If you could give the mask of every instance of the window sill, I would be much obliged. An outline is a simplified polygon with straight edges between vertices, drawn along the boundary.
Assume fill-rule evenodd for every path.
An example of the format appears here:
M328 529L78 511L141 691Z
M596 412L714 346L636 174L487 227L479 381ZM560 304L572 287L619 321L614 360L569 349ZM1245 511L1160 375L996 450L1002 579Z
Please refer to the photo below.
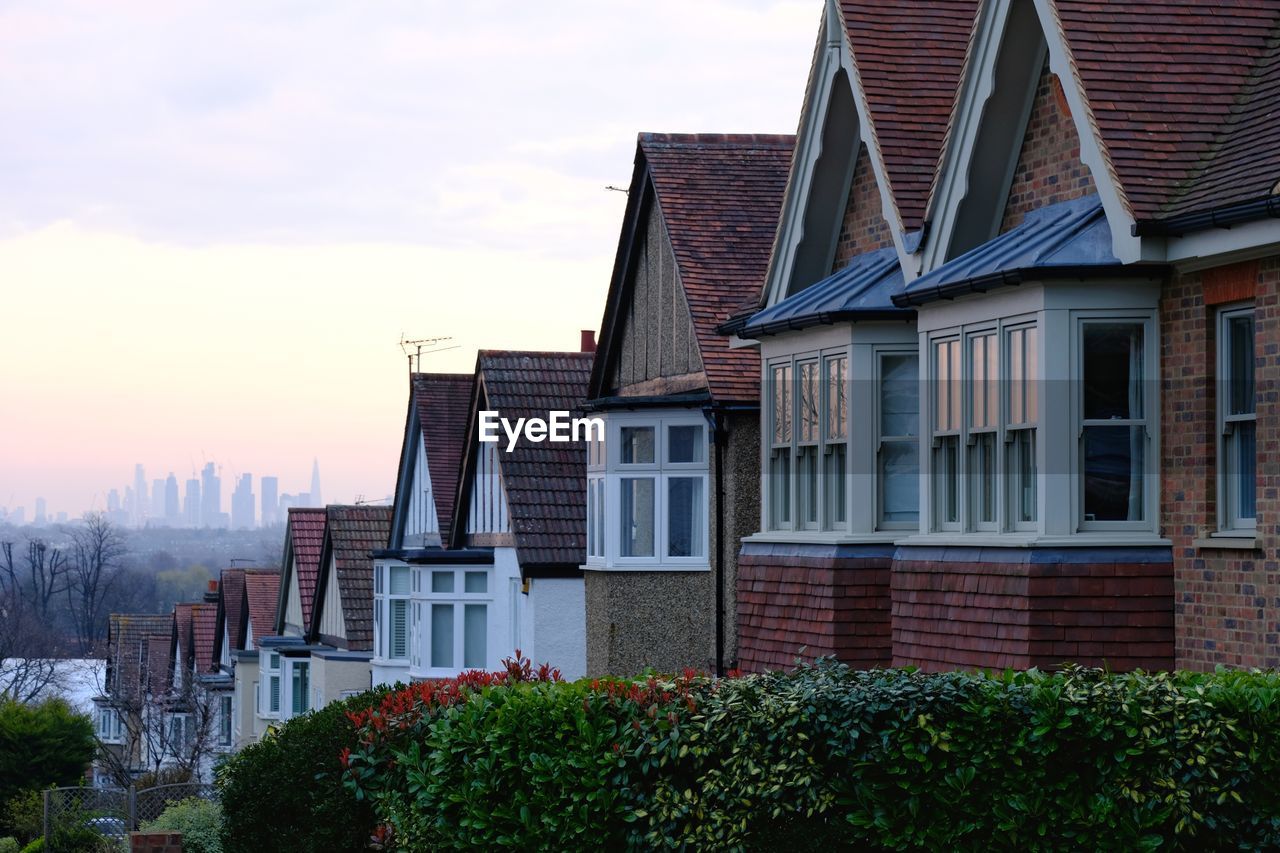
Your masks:
M1033 533L949 533L918 534L897 539L896 544L906 546L1008 547L1028 548L1033 547L1078 547L1085 548L1108 547L1164 547L1172 545L1172 541L1152 534L1088 532L1065 536L1046 536Z
M375 657L369 660L372 667L389 668L408 669L410 665L409 658L395 659L384 659Z
M710 572L710 564L675 565L656 563L655 564L601 565L590 565L586 564L579 566L583 571L607 573L638 573L642 572L655 573L695 573Z
M742 538L741 542L748 543L813 544L893 544L912 533L907 530L860 533L809 531L775 531L759 532Z
M1198 550L1241 550L1250 551L1259 550L1256 536L1242 532L1238 533L1224 533L1212 534L1208 537L1194 539L1191 545Z

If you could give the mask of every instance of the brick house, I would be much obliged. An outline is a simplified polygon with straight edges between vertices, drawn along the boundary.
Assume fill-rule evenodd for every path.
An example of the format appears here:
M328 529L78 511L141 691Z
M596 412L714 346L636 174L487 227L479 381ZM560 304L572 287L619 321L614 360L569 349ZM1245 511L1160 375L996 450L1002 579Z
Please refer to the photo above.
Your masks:
M759 295L794 143L791 136L641 134L586 406L605 422L605 436L588 445L586 583L587 671L591 674L638 672L649 666L668 672L690 667L719 672L736 657L735 603L738 539L754 530L757 515L759 360L754 349L734 346L715 330L718 323Z
M238 749L261 738L268 725L267 719L258 715L258 651L262 637L270 636L278 604L280 572L272 570L229 568L221 573L215 625L213 655L220 677L229 684L218 700L221 706L217 742L221 749Z
M742 658L749 666L781 665L801 647L866 663L954 666L1053 666L1067 659L1121 669L1275 664L1277 657L1275 555L1274 410L1266 382L1278 345L1271 309L1280 267L1280 111L1280 6L1186 3L1172 9L1052 0L907 4L828 3L762 308L733 331L760 340L765 387L761 533L743 544L739 588ZM862 340L871 352L915 356L915 395L879 362L856 360ZM843 398L825 365L850 357ZM830 401L858 413L844 439ZM870 282L874 252L898 263ZM834 444L845 446L851 464L830 467ZM910 43L914 62L896 62L893 46ZM864 510L832 511L843 493ZM888 308L914 317L889 320Z

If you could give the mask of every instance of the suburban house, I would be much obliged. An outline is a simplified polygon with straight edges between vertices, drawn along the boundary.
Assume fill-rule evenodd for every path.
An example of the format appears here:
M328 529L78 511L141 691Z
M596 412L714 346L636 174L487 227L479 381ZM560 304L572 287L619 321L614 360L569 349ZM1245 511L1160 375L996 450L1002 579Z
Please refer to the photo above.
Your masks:
M171 671L168 654L173 622L172 615L112 614L108 618L105 674L101 694L93 698L96 733L101 748L92 766L95 786L119 785L148 769L146 746L147 742L145 720L150 696L167 690L167 675Z
M276 614L280 575L279 571L230 568L222 571L216 620L214 657L222 677L230 682L230 690L219 695L218 742L220 748L237 749L260 738L266 729L266 721L257 715L258 663L258 641L264 632L269 633Z
M587 444L586 628L586 666L588 674L635 673L649 667L670 672L689 667L722 673L736 658L737 557L740 538L754 531L758 522L759 358L756 349L731 345L716 327L748 303L759 299L794 145L792 136L645 133L639 136L632 180L587 397L587 408L605 422L604 436Z
M472 401L473 378L472 374L414 373L410 376L409 399L392 511L389 541L376 554L374 582L374 652L371 675L374 684L408 683L415 674L421 676L421 666L411 672L410 655L412 644L410 617L414 566L445 565L459 553L445 548L450 538L465 433ZM487 551L477 556L483 559L490 555ZM464 562L471 557L458 555Z
M1265 378L1278 362L1270 309L1280 278L1280 146L1275 145L1280 87L1280 7L1182 3L1175 14L1066 0L1004 2L828 3L761 310L733 331L760 342L764 384L761 531L744 542L739 571L740 656L752 666L785 665L787 656L829 652L869 665L1032 667L1071 661L1120 669L1275 664L1280 658L1271 608L1278 596L1263 562L1277 543L1261 517L1274 510L1272 447L1256 435L1277 428ZM848 454L848 468L829 475L832 432ZM843 216L829 189L842 173L848 188ZM830 363L848 357L848 382Z

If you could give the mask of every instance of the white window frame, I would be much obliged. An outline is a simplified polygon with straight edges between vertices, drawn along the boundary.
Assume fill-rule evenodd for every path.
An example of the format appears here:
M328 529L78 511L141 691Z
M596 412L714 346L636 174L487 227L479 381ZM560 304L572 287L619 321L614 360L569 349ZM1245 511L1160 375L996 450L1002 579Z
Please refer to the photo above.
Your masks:
M410 661L411 633L411 585L415 579L412 567L399 561L375 564L374 585L374 609L375 661L379 664L404 665ZM397 602L403 602L405 626L404 646L398 655L392 647L393 636L391 629L393 623L392 614ZM394 591L392 581L401 571L405 582L402 592Z
M1217 313L1217 336L1216 380L1217 394L1215 418L1218 465L1216 475L1217 491L1218 525L1219 533L1252 536L1256 534L1257 524L1256 512L1257 498L1256 478L1257 470L1257 394L1256 363L1254 369L1254 393L1251 412L1232 414L1231 409L1231 395L1233 379L1230 373L1231 367L1232 321L1246 316L1254 321L1254 358L1256 362L1256 308L1252 301L1222 307ZM1254 517L1242 516L1234 481L1241 475L1235 463L1238 429L1236 424L1249 423L1254 425L1255 452L1251 471L1254 487Z
M105 743L121 743L123 739L123 727L121 714L118 709L111 707L101 707L99 711L97 730L98 739Z
M880 531L902 530L907 531L918 531L920 511L918 485L917 494L916 517L911 520L892 521L885 518L885 502L884 489L885 482L883 450L887 444L908 444L916 446L916 476L918 480L921 463L920 454L920 428L922 415L919 391L919 367L920 355L918 347L877 346L872 353L875 374L872 399L874 408L872 417L875 447L875 530ZM916 359L917 369L913 378L917 385L916 404L917 425L915 434L905 435L886 435L883 430L883 415L884 359L908 357Z
M1081 310L1072 312L1071 333L1072 419L1075 440L1071 446L1071 465L1076 532L1155 532L1159 519L1159 448L1156 438L1159 428L1160 404L1158 390L1159 358L1157 325L1154 311ZM1143 373L1140 385L1142 392L1142 417L1085 422L1084 413L1084 329L1093 324L1137 324L1143 329ZM1086 427L1143 427L1142 504L1143 518L1139 520L1088 520L1085 514L1085 479L1083 465Z
M260 654L261 666L261 675L258 684L259 690L257 714L261 719L281 719L281 710L284 706L284 690L281 671L281 657L278 651L263 649ZM276 683L275 690L276 708L271 708L272 682ZM270 665L274 662L275 666Z
M302 715L313 709L311 690L311 657L290 658L286 657L282 659L281 675L282 679L281 718L288 719ZM305 672L305 683L299 691L295 691L294 678L299 671ZM301 708L295 707L301 703Z
M411 640L410 672L413 677L426 679L451 677L470 669L485 669L490 667L493 656L494 627L496 617L494 588L497 578L493 565L439 565L415 567L415 580L410 610ZM434 606L453 606L452 662L451 666L432 666L432 625ZM467 605L485 605L485 650L480 660L472 660L472 666L466 665L465 631L466 609ZM433 575L438 573L453 573L452 591L433 592ZM466 592L466 579L471 572L485 576L485 592Z
M605 442L591 442L588 447L588 544L587 565L595 568L623 570L707 570L710 566L710 430L701 411L627 412L611 413L605 416ZM623 480L648 479L653 481L653 555L622 556L622 500ZM696 480L699 493L695 500L698 516L691 521L698 538L695 550L702 553L691 556L671 556L672 532L669 520L671 483L683 479ZM622 429L652 429L654 451L652 462L623 463L620 458ZM694 427L700 430L695 440L701 459L691 462L673 462L669 460L671 428Z

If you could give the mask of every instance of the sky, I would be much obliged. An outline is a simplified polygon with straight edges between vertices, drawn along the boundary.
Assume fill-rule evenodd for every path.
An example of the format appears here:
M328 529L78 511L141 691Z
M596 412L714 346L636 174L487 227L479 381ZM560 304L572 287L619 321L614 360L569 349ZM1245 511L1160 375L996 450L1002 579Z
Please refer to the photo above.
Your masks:
M134 462L146 465L148 481L174 472L181 482L210 459L222 465L224 510L237 474L279 475L282 493L307 490L313 457L320 460L326 502L383 498L393 491L406 405L407 369L400 338L450 337L448 346L423 359L424 370L471 371L477 348L577 349L580 329L598 329L622 217L628 185L639 131L792 133L796 128L822 0L551 0L545 3L337 2L297 0L269 3L0 0L0 406L0 506L25 506L28 520L40 495L52 512L104 508L106 490L132 482Z

